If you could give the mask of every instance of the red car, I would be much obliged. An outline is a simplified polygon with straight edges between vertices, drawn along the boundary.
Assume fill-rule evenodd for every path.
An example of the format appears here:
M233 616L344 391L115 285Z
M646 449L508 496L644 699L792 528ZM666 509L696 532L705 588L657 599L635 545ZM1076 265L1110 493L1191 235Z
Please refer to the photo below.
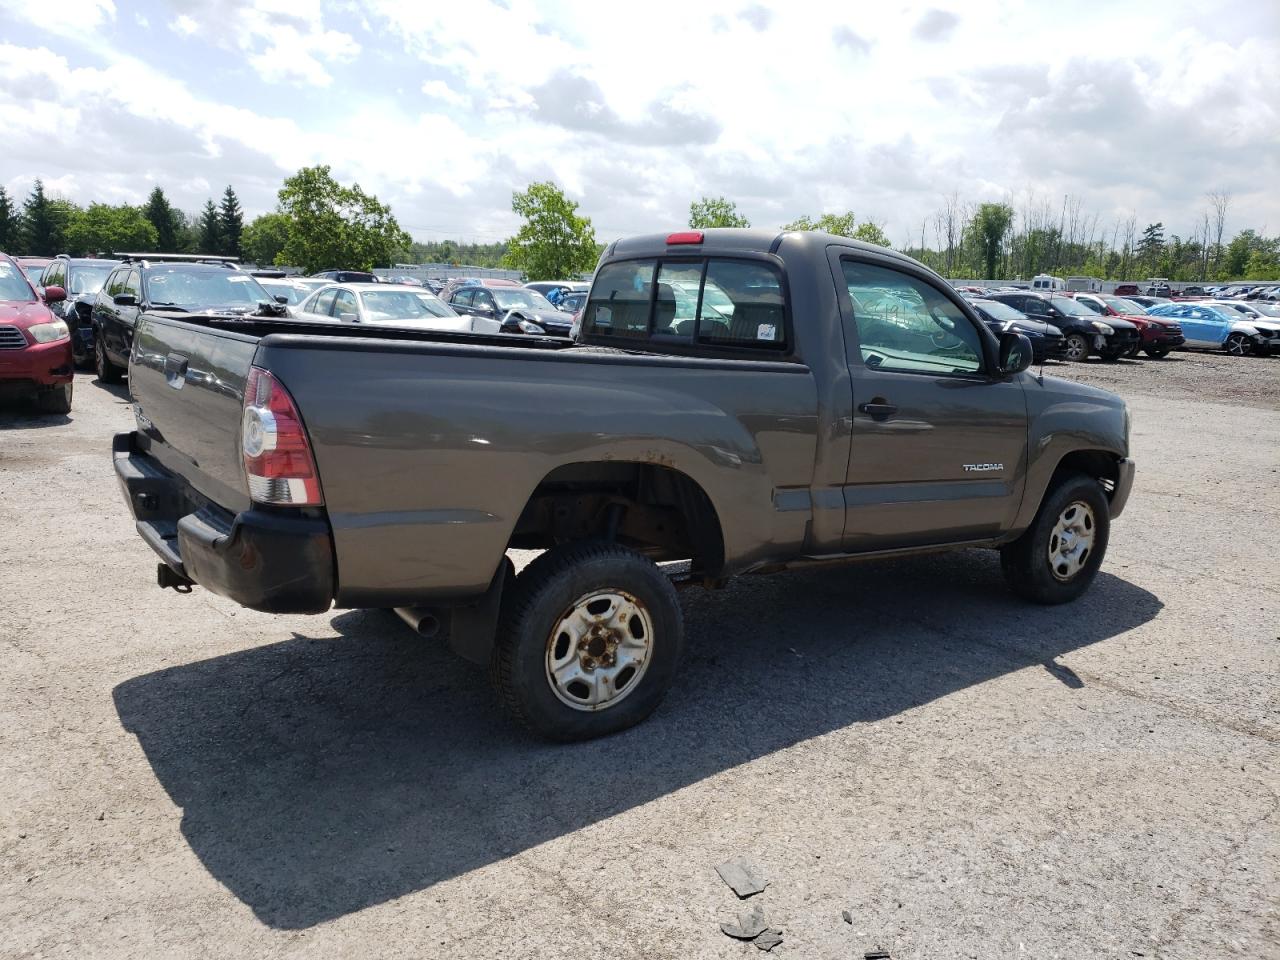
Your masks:
M0 253L0 395L33 397L42 411L50 413L70 413L73 388L73 365L71 340L67 324L51 312L46 304L65 300L65 290L55 285L44 289L42 301L18 264L10 257Z
M1127 355L1134 356L1143 349L1149 357L1157 359L1162 358L1175 348L1183 345L1185 339L1180 325L1173 319L1149 315L1142 306L1126 298L1104 294L1076 293L1070 295L1083 305L1101 315L1119 317L1132 323L1139 328L1140 342L1132 347Z

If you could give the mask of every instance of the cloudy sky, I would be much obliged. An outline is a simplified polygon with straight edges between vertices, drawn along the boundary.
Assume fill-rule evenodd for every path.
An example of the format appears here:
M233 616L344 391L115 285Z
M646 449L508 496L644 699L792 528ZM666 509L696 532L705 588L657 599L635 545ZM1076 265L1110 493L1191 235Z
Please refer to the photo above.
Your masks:
M1067 192L1107 220L1133 212L1186 236L1211 190L1234 195L1229 227L1280 230L1280 4L1273 0L1226 2L845 2L718 0L700 3L348 0L155 0L151 2L0 0L0 184L22 197L38 175L53 192L80 201L140 202L157 182L183 209L194 210L230 182L250 215L271 209L282 178L303 165L322 163L380 196L415 237L496 240L515 230L509 195L533 180L554 178L595 222L599 239L681 225L693 197L724 194L759 226L846 208L881 223L898 246L954 191L963 202L1034 196L1059 206Z

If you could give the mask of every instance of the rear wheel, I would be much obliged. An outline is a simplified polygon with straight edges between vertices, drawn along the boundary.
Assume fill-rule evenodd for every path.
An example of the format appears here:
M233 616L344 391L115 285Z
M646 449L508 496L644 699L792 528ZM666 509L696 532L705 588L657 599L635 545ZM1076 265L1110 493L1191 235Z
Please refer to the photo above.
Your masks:
M1087 340L1083 335L1076 333L1068 334L1065 340L1065 355L1067 360L1078 362L1086 360L1089 353L1089 348Z
M1126 349L1112 349L1100 351L1099 355L1102 360L1106 362L1114 362L1119 360L1126 353Z
M1247 335L1243 333L1237 332L1229 335L1223 347L1227 353L1234 356L1246 356L1252 352L1252 345Z
M37 395L37 406L41 412L53 414L67 414L71 412L73 391L73 382L42 388Z
M507 600L491 663L491 678L507 711L540 736L559 741L580 741L620 731L645 719L662 700L675 674L683 642L682 615L673 585L652 561L630 550L608 543L579 543L556 548L539 557L518 576Z
M1011 589L1025 599L1044 604L1059 604L1075 599L1089 587L1104 558L1109 538L1109 504L1097 480L1082 474L1070 474L1063 478L1046 495L1030 527L1015 541L1000 549L1002 571Z
M97 377L101 382L110 384L119 383L124 372L123 368L114 363L107 355L100 336L95 343L95 368Z

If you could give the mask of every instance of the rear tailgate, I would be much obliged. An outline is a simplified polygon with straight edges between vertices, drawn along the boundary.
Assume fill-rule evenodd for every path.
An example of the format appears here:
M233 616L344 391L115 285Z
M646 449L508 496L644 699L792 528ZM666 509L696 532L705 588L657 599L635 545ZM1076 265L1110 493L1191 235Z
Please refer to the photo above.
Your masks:
M147 314L138 323L129 370L129 382L140 433L149 439L148 451L163 467L185 479L193 489L233 514L250 508L250 501L239 438L243 407L243 391L258 344L259 337Z

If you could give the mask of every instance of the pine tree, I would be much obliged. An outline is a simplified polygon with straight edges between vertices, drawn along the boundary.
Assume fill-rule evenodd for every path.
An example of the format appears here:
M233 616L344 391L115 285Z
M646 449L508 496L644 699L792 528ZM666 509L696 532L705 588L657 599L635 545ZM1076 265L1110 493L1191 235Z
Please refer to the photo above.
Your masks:
M160 187L156 186L151 193L143 213L155 228L157 235L157 252L173 253L178 251L177 228L175 213Z
M31 193L24 205L24 218L25 249L19 252L37 256L53 256L59 252L57 248L61 241L57 222L51 202L45 193L42 180L36 179Z
M0 252L18 253L21 240L21 220L16 206L4 188L0 185Z
M222 237L219 210L210 198L206 202L199 219L199 252L206 254L220 254L222 247Z
M241 238L243 230L243 213L236 195L232 187L228 185L224 193L221 205L219 224L222 244L222 254L237 257L241 257Z

